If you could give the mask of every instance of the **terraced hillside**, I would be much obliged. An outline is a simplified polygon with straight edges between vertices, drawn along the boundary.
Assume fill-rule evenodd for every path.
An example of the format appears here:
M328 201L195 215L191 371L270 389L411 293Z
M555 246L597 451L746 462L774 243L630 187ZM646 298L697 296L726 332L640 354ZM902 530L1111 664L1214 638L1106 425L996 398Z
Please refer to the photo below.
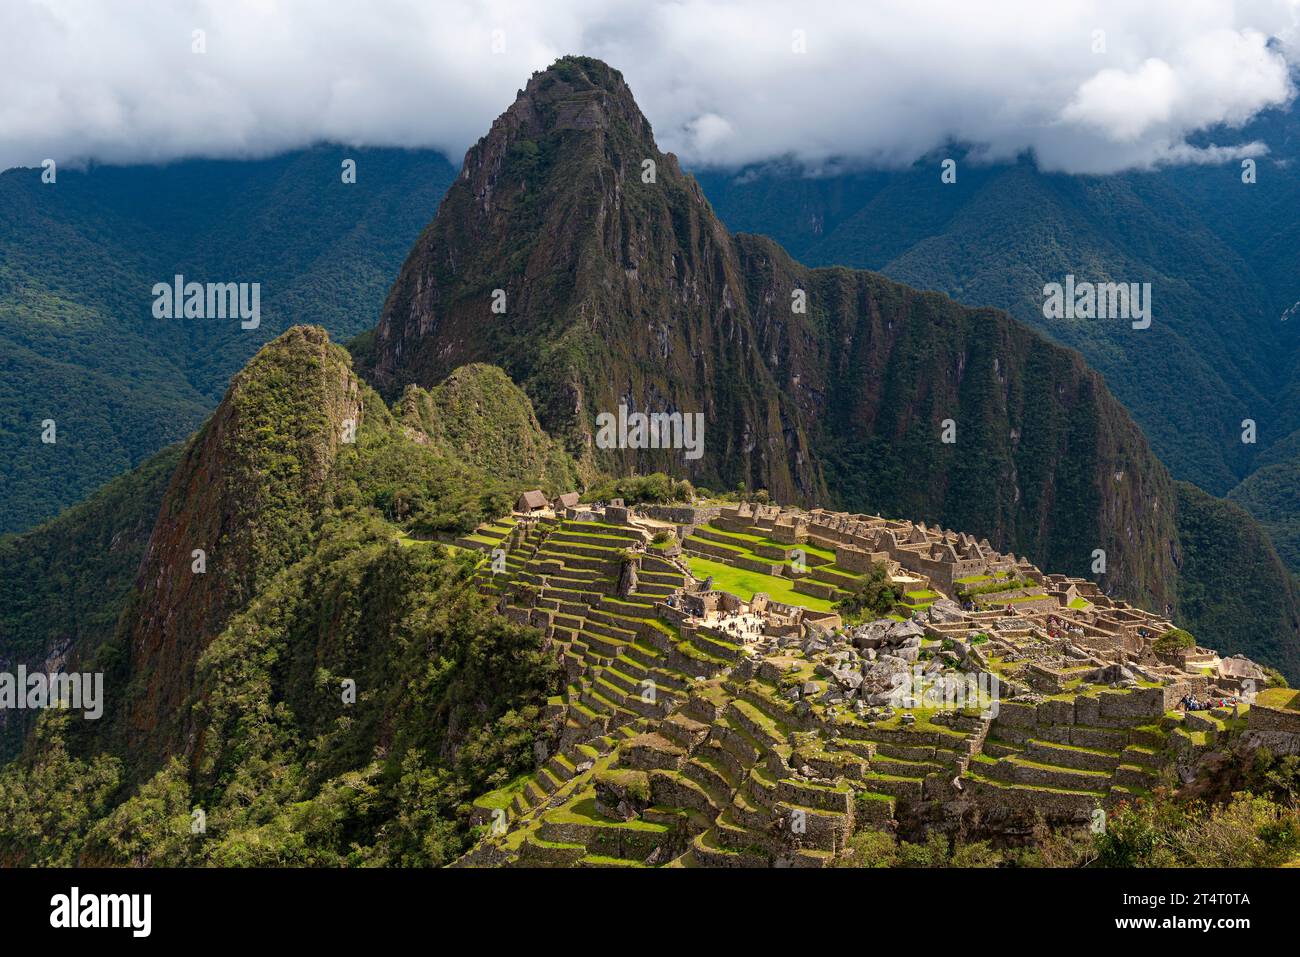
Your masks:
M761 532L726 528L727 519L681 527L682 558L666 556L652 545L652 528L637 522L518 517L486 524L457 543L489 553L477 570L477 587L496 597L500 613L545 630L568 675L566 692L547 701L550 717L564 726L556 750L539 756L537 769L472 802L483 839L459 863L463 866L827 866L847 860L851 835L864 827L917 836L931 830L1018 839L1040 825L1086 828L1099 810L1148 796L1249 730L1248 706L1188 712L1173 709L1185 687L1174 681L1117 677L1084 659L1054 669L1032 646L1044 637L1036 621L1038 603L1059 601L1037 582L1001 574L968 576L955 584L971 609L958 625L937 605L952 602L928 583L909 592L909 613L923 617L831 631L810 618L798 632L758 645L727 642L672 623L670 614L706 573L744 602L782 586L801 607L823 612L859 574L835 566L836 551L805 542L793 547ZM842 695L838 682L859 666L896 651L897 635L912 638L910 659L932 679L962 672L996 680L1003 691L988 704L935 701L920 692L898 696Z
M654 604L682 588L686 576L675 562L649 552L642 553L635 586L619 594L619 574L626 551L636 543L644 545L648 537L641 529L598 522L543 519L521 522L495 543L479 541L492 526L483 527L478 535L461 540L487 549L504 548L503 567L494 573L491 559L479 567L479 588L497 597L499 609L510 618L542 627L552 637L570 680L565 694L548 703L567 714L562 743L565 747L610 735L640 719L662 717L681 706L691 679L710 676L740 656L740 646L697 635L687 638L656 614Z
M490 834L462 864L645 866L825 866L835 863L856 828L936 826L952 816L1001 818L1006 830L1028 829L1035 815L1082 826L1100 808L1145 795L1173 763L1245 728L1245 719L1222 714L1129 714L1121 702L1130 692L1108 692L1075 702L1009 709L998 716L919 709L880 723L832 710L800 719L784 692L813 675L808 663L796 654L696 683L679 711L660 719L642 718L609 735L553 756L536 778L524 779L475 803Z

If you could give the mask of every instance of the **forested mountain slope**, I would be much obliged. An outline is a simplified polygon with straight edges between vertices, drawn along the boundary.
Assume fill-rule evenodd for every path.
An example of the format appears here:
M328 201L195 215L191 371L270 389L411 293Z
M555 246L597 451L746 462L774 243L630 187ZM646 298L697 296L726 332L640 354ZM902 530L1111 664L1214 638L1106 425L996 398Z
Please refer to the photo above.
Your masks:
M344 340L372 324L397 266L455 173L441 155L429 152L320 147L263 161L181 161L170 166L96 167L86 171L59 168L54 184L42 183L40 169L16 169L0 174L0 433L0 533L30 528L165 446L189 435L217 404L229 378L264 344L296 322L316 322ZM241 330L239 320L167 320L152 317L152 287L180 273L189 281L260 283L262 320L256 329ZM357 160L356 183L342 183L342 158ZM42 423L49 418L56 423L55 443L41 443Z

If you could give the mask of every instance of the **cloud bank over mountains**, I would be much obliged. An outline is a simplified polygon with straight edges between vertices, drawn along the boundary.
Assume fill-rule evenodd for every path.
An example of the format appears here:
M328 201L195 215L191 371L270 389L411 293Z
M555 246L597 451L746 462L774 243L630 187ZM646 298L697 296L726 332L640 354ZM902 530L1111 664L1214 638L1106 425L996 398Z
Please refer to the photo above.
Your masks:
M54 158L62 164L166 161L189 157L261 156L318 142L437 148L457 161L533 73L568 52L597 56L623 72L662 145L693 165L733 166L781 157L815 168L832 161L899 166L952 142L970 145L977 157L1007 159L1032 150L1043 169L1097 173L1186 162L1219 162L1266 153L1267 144L1247 142L1233 131L1264 110L1287 105L1296 93L1291 74L1300 61L1300 0L1000 1L993 5L954 0L871 0L783 3L766 0L553 0L549 2L242 0L5 0L0 12L0 169ZM1187 138L1209 129L1213 144L1193 147Z

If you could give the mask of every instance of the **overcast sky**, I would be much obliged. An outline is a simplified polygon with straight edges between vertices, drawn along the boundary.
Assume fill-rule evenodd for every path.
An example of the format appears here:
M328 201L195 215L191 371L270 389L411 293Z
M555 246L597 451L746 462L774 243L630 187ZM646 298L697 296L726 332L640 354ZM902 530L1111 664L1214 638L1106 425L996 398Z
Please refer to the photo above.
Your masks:
M567 52L598 56L623 72L663 147L693 165L732 165L790 155L813 167L835 157L886 166L909 162L951 140L972 144L985 156L1004 159L1032 149L1044 168L1091 172L1255 155L1267 149L1231 131L1216 135L1214 151L1194 150L1187 135L1222 123L1234 127L1294 96L1289 72L1300 62L1300 0L1121 0L1115 3L1056 0L852 0L841 2L549 0L519 3L435 0L0 0L0 169L54 158L64 163L157 161L189 156L259 156L324 140L367 145L427 146L445 151L456 164L534 72ZM205 31L206 52L193 52L195 30Z

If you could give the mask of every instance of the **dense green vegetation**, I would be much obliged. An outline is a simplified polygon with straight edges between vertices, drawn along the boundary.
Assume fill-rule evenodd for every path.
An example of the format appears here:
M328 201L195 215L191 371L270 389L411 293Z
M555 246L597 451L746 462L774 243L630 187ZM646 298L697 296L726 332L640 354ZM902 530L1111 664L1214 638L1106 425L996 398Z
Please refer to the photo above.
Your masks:
M1229 492L1266 526L1291 570L1300 570L1300 509L1295 490L1300 458L1300 379L1292 359L1298 343L1296 323L1278 320L1294 304L1300 175L1296 161L1298 113L1293 110L1262 115L1237 134L1244 141L1259 139L1271 148L1258 185L1245 188L1234 165L1171 167L1152 172L1080 177L1043 173L1028 159L1009 165L985 165L956 153L961 171L956 183L945 185L937 174L939 157L927 157L908 169L811 177L780 163L734 171L705 171L698 176L716 211L732 229L770 235L803 263L872 269L919 288L938 290L972 306L998 306L1056 341L1079 349L1136 419L1171 472L1221 496ZM1054 320L1043 317L1043 287L1072 273L1080 280L1152 283L1152 327L1136 331L1123 321ZM1243 419L1256 422L1257 442L1242 442Z
M0 561L17 574L35 573L33 592L5 605L5 636L13 653L36 663L62 638L58 589L74 587L65 612L81 624L59 648L85 669L105 671L106 715L95 723L50 712L0 776L0 859L8 863L443 864L463 850L470 836L467 800L532 768L534 746L546 746L555 730L542 721L543 703L560 688L558 667L537 630L505 621L471 587L477 554L410 540L438 532L461 532L507 511L524 483L464 462L452 438L407 426L350 373L348 355L315 330L299 327L267 346L233 382L227 398L185 449L167 452L54 522L0 545ZM525 398L519 408L507 403L479 422L510 447L547 447ZM190 578L189 546L210 542L211 565L192 585L176 591L167 582ZM203 836L190 834L192 807L206 814ZM354 442L343 440L339 425L360 415ZM11 747L22 738L17 726L6 729ZM154 538L141 566L149 528Z
M98 167L84 172L60 167L56 185L41 184L39 170L19 169L0 174L0 351L6 360L0 395L0 533L31 528L195 429L216 405L229 379L261 346L296 322L312 322L344 338L374 325L392 277L455 174L450 164L436 152L320 147L261 161L184 161L164 167ZM151 288L179 273L188 280L261 283L261 327L242 331L237 321L154 319ZM339 176L344 155L358 160L358 182L345 186ZM42 421L56 420L56 443L41 443Z
M36 530L0 539L0 643L5 655L23 660L56 644L80 645L97 643L111 633L127 594L134 585L140 558L153 526L166 487L182 450L177 445L155 455L144 464L112 481L94 495Z
M122 758L104 754L82 759L67 752L61 726L70 716L49 712L23 759L0 775L0 860L7 864L219 865L234 866L374 864L440 865L462 852L469 834L466 801L532 767L534 742L547 740L539 704L558 689L558 669L535 630L510 624L490 610L469 585L473 564L438 547L413 549L397 546L385 522L340 516L327 522L318 550L277 577L209 646L199 662L197 720L204 733L195 771L171 760L133 791ZM205 811L205 833L191 835L191 808ZM355 703L345 703L344 680L355 681Z
M1157 640L1152 646L1157 653L1168 654L1180 651L1193 649L1196 645L1195 637L1184 629L1174 628Z
M71 653L70 668L112 638L119 617L135 585L137 572L166 488L181 453L179 445L158 453L137 468L114 480L90 498L33 531L0 539L0 654L6 662L36 664L48 656ZM14 712L0 731L0 761L13 755L30 725L31 712Z
M660 472L647 475L636 475L623 477L601 476L589 484L581 499L587 502L610 501L621 498L627 506L642 504L666 504L676 502L690 502L694 497L695 491L689 481L679 480Z
M527 397L499 367L473 363L455 371L430 391L409 385L399 402L406 422L423 431L451 457L500 480L530 485L540 485L552 495L576 489L578 480L570 459L540 428Z
M1205 645L1226 654L1240 651L1262 663L1277 668L1294 680L1300 674L1300 645L1293 636L1300 625L1300 606L1292 579L1265 535L1242 508L1230 502L1214 498L1189 483L1176 482L1181 569L1176 610L1180 622Z
M1261 465L1229 493L1229 498L1255 516L1268 533L1281 558L1293 571L1300 568L1300 455L1272 464Z

